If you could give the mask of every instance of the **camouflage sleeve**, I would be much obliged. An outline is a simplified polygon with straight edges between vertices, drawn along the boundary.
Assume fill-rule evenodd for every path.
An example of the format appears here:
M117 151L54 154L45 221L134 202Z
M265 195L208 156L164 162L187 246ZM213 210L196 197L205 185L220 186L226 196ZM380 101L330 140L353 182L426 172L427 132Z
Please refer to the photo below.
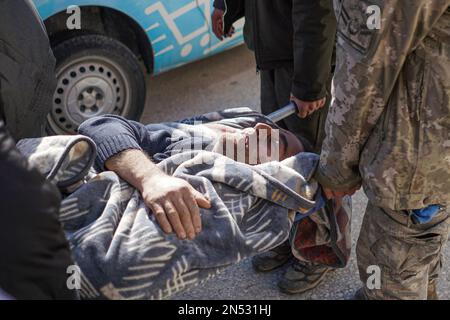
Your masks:
M317 180L324 186L336 190L346 191L358 185L361 181L359 170L360 153L383 112L408 54L418 46L450 4L450 0L432 0L414 1L392 0L344 0L335 0L335 9L338 13L337 62L333 88L333 100L326 123L326 135L316 176ZM380 13L379 25L377 25L376 12L377 7L370 6L377 2Z

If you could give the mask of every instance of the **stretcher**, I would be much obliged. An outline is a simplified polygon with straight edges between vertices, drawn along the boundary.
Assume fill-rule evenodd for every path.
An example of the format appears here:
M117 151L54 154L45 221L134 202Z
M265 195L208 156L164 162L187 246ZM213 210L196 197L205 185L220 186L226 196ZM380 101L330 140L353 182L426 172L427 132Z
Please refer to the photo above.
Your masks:
M276 123L296 113L298 108L294 101L289 103L289 104L282 108L268 115L267 117L271 120Z

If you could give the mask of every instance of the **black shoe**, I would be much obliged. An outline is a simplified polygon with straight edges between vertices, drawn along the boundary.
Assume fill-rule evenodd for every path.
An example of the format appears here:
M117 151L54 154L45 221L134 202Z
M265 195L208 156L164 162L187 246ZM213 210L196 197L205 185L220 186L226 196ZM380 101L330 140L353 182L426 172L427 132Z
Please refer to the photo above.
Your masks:
M275 248L270 251L260 254L252 258L252 264L255 270L261 272L268 272L280 267L286 263L292 257L291 248L289 242L286 242L279 246Z
M279 282L278 285L280 289L283 293L292 294L304 293L305 292L315 288L322 282L328 272L335 269L317 264L307 264L296 259L295 259L286 271L282 278Z

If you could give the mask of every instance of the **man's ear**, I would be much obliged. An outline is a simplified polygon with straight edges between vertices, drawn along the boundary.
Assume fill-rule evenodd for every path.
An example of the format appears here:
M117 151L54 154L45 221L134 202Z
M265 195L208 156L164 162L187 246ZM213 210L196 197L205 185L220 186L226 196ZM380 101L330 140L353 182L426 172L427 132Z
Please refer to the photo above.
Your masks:
M260 130L265 130L267 134L267 137L270 137L272 133L273 128L269 125L264 123L257 123L255 127L255 130L259 131Z

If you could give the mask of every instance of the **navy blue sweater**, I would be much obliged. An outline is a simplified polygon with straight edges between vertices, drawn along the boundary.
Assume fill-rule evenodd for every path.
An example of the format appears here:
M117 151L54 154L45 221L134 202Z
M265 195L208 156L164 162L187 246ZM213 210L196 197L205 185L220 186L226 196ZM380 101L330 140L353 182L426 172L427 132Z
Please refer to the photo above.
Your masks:
M109 115L89 119L79 127L79 133L93 139L97 146L97 156L95 165L97 170L101 171L105 170L104 164L108 159L121 152L130 149L142 150L147 154L157 163L167 158L176 150L188 150L185 148L200 148L205 149L213 143L216 136L213 131L203 126L172 122L144 125L138 122L125 119L119 116Z

